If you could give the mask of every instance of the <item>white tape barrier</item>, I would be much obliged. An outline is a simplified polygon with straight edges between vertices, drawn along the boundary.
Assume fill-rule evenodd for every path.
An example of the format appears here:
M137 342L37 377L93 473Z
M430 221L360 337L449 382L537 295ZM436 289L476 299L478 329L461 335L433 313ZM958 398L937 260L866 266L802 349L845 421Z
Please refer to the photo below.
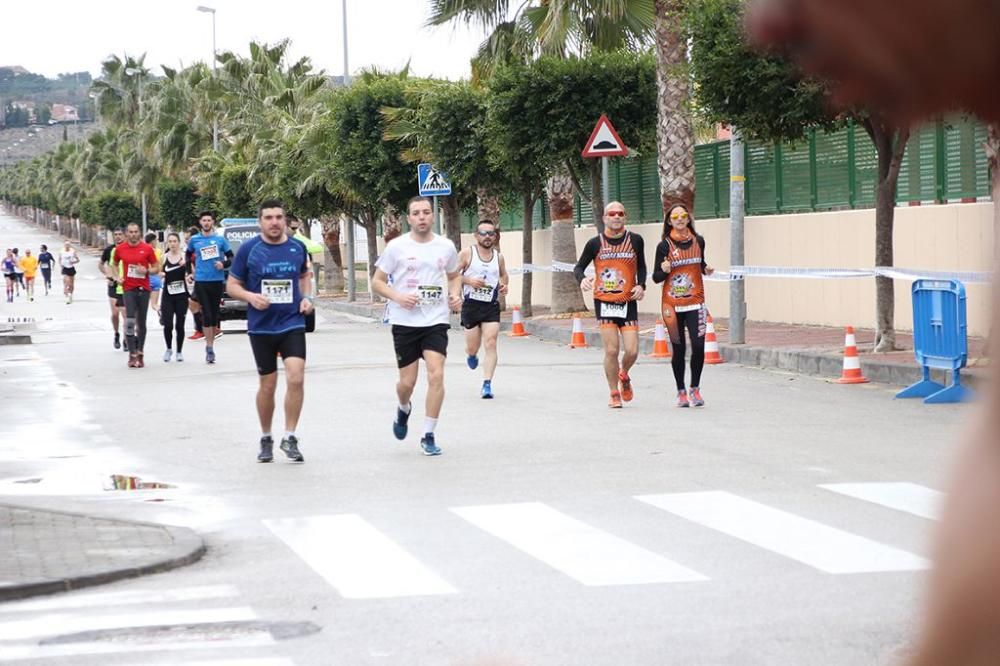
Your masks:
M733 266L730 271L715 271L713 275L703 277L708 281L725 282L744 279L748 277L818 279L869 278L878 276L908 281L914 281L919 279L942 280L957 280L965 284L988 284L992 282L992 273L969 271L962 272L938 271L889 267L879 267L872 269L808 268L762 266ZM563 262L555 262L550 266L542 266L531 264L518 268L508 268L508 272L514 276L530 272L573 272L574 265ZM589 267L585 274L593 276L593 268Z

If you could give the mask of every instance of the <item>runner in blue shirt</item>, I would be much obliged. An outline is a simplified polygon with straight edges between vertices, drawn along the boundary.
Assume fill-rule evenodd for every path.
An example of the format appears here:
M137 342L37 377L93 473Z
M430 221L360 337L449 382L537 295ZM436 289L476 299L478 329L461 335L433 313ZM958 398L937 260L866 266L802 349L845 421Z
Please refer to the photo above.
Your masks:
M242 243L232 264L227 285L227 294L248 303L248 332L259 375L259 385L256 403L262 432L258 462L273 462L273 438L271 433L277 383L277 355L282 357L286 374L285 431L280 447L292 461L304 462L295 433L303 402L305 360L306 356L305 317L313 308L311 264L304 244L286 234L284 205L278 200L267 200L260 204L258 217L261 235Z
M214 214L204 210L199 216L200 234L193 236L188 243L188 251L194 255L194 292L197 300L201 307L206 348L206 362L212 365L215 361L214 342L217 330L220 325L220 308L222 295L224 290L225 272L233 259L233 251L224 236L218 235L214 232L215 218Z

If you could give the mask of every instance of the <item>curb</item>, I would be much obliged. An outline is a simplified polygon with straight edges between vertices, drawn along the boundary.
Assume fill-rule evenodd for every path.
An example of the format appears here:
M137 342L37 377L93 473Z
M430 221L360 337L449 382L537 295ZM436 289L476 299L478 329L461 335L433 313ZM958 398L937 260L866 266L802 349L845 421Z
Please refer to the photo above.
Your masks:
M801 374L835 379L840 377L843 365L842 354L807 349L762 347L719 343L720 351L726 362L740 365L795 372ZM921 369L915 365L903 365L896 363L886 363L863 358L861 362L863 374L872 382L900 386L907 386L923 379ZM539 340L567 344L569 332L565 329L548 325L542 320L524 319L525 330ZM349 303L337 301L328 301L322 305L327 309L379 320L373 306L367 303ZM639 337L639 354L643 356L653 353L654 340L650 337ZM968 372L962 375L964 385L973 388L980 388L985 379ZM600 347L602 343L599 332L591 330L584 330L586 341L589 347ZM950 380L950 373L932 369L931 378L947 385ZM512 324L508 321L501 321L501 331L510 330Z
M32 342L31 336L26 334L12 333L0 333L0 345L31 344Z
M85 514L5 504L5 506L22 510L96 519L116 523L147 527L164 530L170 535L173 544L167 551L166 556L158 557L136 565L55 579L47 579L11 584L0 584L0 601L8 601L69 591L172 570L195 563L205 555L207 548L202 538L189 528L168 526L141 522L90 516Z

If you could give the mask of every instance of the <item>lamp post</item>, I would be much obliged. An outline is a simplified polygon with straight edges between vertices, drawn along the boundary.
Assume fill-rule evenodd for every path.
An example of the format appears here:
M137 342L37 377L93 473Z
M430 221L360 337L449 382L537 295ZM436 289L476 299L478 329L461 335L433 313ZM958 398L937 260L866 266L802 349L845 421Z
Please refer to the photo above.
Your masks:
M212 62L213 75L215 75L217 68L216 29L216 9L205 6L198 6L197 11L211 14L212 20L212 49L213 53ZM213 120L213 151L218 153L218 121L216 117Z
M344 216L346 227L346 245L347 283L348 301L356 301L355 251L355 221L349 216ZM344 68L343 83L346 88L349 84L348 45L347 0L342 0L343 38L344 60Z
M134 76L138 78L138 106L139 118L141 120L143 103L143 83L145 71L139 68L133 68L129 67L124 70L125 74L129 76ZM145 189L145 183L141 183L141 200L142 230L144 240L148 229L147 196Z

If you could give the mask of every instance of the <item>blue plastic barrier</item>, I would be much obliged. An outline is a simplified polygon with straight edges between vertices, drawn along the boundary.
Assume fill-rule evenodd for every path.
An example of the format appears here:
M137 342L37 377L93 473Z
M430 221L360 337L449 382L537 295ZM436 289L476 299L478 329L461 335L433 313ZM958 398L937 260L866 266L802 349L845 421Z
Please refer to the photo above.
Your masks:
M960 383L960 369L966 366L968 354L965 286L957 280L932 280L922 279L914 282L912 289L914 344L916 361L922 366L923 380L897 393L896 398L924 398L924 403L933 404L969 401L974 398L974 393ZM952 382L947 387L930 379L930 368L952 371Z

